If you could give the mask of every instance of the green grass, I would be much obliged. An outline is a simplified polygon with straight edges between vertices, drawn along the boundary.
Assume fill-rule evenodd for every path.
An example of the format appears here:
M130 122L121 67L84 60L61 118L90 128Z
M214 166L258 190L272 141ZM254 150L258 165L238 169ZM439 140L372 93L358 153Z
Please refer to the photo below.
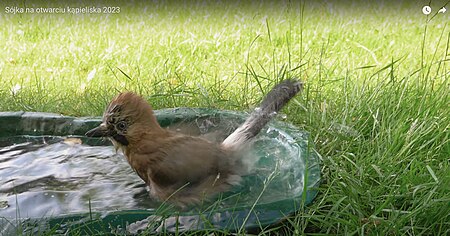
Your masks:
M252 4L246 1L238 3L154 3L143 4L119 2L107 4L121 7L121 13L113 15L0 14L0 51L0 111L45 111L77 116L100 116L108 101L119 91L132 90L144 95L155 109L184 106L247 110L256 105L263 95L280 79L297 76L306 82L306 90L284 109L288 121L310 132L317 149L322 154L323 178L318 197L309 208L284 222L276 231L265 231L261 233L373 235L450 235L450 208L449 77L450 13L426 16L421 13L422 4L404 3L373 3L342 1L335 4L264 1ZM57 3L25 3L29 7L45 6L58 7ZM434 10L446 3L431 2ZM8 4L23 6L23 2Z

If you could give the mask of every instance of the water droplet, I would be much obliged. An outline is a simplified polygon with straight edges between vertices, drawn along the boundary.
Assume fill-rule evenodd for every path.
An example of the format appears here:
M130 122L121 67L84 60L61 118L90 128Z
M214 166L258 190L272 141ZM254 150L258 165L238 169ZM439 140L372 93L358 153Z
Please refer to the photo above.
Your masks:
M51 197L54 198L56 196L52 194Z
M0 201L0 209L5 209L9 207L9 205L7 201Z

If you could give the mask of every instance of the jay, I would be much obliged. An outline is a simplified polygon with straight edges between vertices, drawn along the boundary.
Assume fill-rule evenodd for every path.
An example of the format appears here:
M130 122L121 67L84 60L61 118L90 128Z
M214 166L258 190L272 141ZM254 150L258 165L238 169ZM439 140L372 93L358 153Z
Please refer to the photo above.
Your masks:
M214 143L200 137L187 135L162 128L158 123L153 113L152 107L142 97L130 92L119 93L108 105L103 115L101 125L87 132L85 136L94 137L109 137L116 149L122 151L130 165L149 188L150 196L161 201L168 201L182 207L200 202L203 199L227 190L232 186L238 184L242 174L242 156L240 150L249 145L261 130L280 110L283 106L303 88L303 83L294 79L287 79L276 85L265 97L259 107L255 109L243 123L221 143Z

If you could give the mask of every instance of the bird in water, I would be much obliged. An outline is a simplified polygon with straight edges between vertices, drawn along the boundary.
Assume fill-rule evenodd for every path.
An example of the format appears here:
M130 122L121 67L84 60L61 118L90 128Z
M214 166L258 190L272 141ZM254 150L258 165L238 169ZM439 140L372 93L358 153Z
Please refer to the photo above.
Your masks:
M118 95L109 103L103 115L101 125L87 132L85 136L94 137L109 137L116 149L122 151L130 165L138 175L149 187L150 196L160 201L168 201L182 207L197 203L215 194L225 191L234 185L239 184L243 170L242 150L248 146L261 130L280 110L283 106L303 88L303 83L294 79L287 79L276 85L266 96L261 103L238 128L221 143L214 143L200 137L187 135L162 128L158 123L151 107L142 97L132 92L125 92Z

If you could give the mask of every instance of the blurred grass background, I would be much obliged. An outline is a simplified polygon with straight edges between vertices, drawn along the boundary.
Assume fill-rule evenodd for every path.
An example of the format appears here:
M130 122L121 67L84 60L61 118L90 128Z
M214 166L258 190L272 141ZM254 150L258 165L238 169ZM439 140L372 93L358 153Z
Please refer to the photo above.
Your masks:
M449 63L450 30L448 25L450 13L437 14L437 10L447 2L404 1L400 2L331 1L303 2L299 1L155 2L150 3L115 1L93 3L82 1L76 3L24 1L1 3L0 23L0 111L43 111L75 116L99 116L111 98L120 91L131 90L142 94L155 109L185 106L241 110L251 109L276 82L286 78L297 77L306 82L306 90L284 109L288 121L308 131L322 156L323 180L317 200L302 213L292 217L274 231L279 233L413 235L449 235L450 224ZM120 14L13 14L5 12L5 7L66 7L103 6L120 7ZM420 9L430 3L433 10L432 14L425 16Z

